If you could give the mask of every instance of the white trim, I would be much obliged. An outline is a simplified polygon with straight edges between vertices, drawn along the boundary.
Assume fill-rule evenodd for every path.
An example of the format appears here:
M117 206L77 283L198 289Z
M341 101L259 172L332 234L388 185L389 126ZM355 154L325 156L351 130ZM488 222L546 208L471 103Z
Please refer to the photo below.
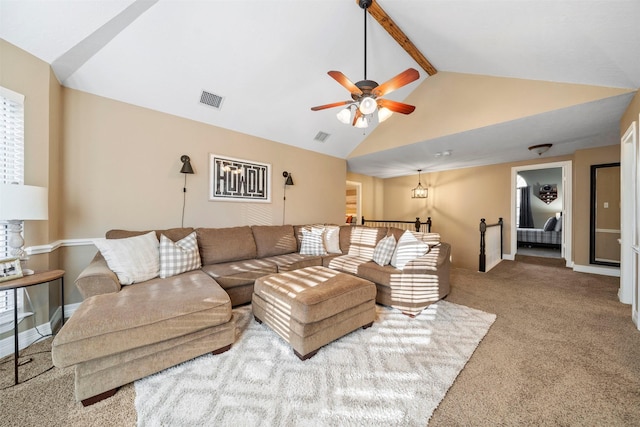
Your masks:
M632 313L635 292L634 285L636 272L634 267L635 259L632 248L635 243L636 225L635 218L637 186L635 181L637 176L636 153L637 140L636 121L630 124L621 139L621 217L621 257L620 261L621 277L618 298L621 303L632 304Z
M554 162L511 167L511 185L510 189L511 195L511 252L517 253L516 201L517 181L517 175L519 171L558 168L562 168L563 202L562 254L566 262L566 267L572 267L573 263L572 256L572 194L573 190L572 185L572 161L563 161L559 162Z
M94 245L94 241L99 238L85 238L83 239L67 239L55 241L55 242L43 245L32 246L25 248L25 252L29 255L34 255L48 253L52 252L57 249L61 247L86 246Z
M606 267L590 265L577 265L577 264L573 266L573 270L576 272L595 274L616 277L620 277L620 269L615 267Z
M61 322L61 309L58 307L51 318L49 322L37 326L38 330L44 335L50 335L53 330L57 330ZM22 350L42 338L35 328L30 329L19 333L19 348ZM0 341L0 358L14 354L14 346L13 327L11 330L6 332L11 332L12 335ZM68 319L77 309L81 303L75 303L73 304L65 305L65 319Z

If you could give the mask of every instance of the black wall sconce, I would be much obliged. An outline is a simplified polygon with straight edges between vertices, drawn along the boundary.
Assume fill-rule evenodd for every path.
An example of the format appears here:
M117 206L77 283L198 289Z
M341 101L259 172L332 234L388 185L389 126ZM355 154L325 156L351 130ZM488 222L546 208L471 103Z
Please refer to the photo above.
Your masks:
M294 184L292 177L292 174L286 171L285 170L282 174L285 179L284 186L283 207L283 226L285 223L286 199L286 190L287 186L293 186Z
M187 187L186 189L187 174L194 174L194 171L191 165L190 161L190 157L187 155L182 155L180 159L183 164L180 173L184 174L183 200L182 218L181 225L184 228L184 218L186 202L186 195Z

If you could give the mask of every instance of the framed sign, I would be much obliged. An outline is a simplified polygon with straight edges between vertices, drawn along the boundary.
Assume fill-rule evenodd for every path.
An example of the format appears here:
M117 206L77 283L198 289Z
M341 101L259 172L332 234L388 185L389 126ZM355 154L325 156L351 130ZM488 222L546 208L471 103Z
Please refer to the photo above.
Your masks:
M231 201L271 203L271 165L264 163L228 157L215 154L210 154L209 164L210 178L209 201Z
M23 277L23 275L19 258L10 258L6 259L0 260L0 282L2 282Z

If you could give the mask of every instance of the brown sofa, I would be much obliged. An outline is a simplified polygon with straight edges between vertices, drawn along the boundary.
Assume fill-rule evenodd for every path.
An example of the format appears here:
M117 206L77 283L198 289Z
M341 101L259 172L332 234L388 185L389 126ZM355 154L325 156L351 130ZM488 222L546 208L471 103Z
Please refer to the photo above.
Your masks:
M382 267L365 258L354 268L341 268L340 258L347 257L351 245L364 243L352 240L352 232L360 227L340 226L339 236L341 253L318 255L300 255L302 226L283 225L221 228L195 228L202 265L200 269L163 279L157 278L123 287L99 251L75 282L84 300L53 341L52 356L55 366L62 367L75 365L75 391L77 400L89 404L113 393L120 386L208 352L217 353L229 349L235 338L235 324L230 307L251 302L255 280L265 275L312 266L330 267L373 281L377 288L377 302L395 307L412 316L431 303L447 295L449 291L449 245L440 242L436 234L425 235L435 246L426 255L411 262L401 271L389 265ZM379 227L366 229L376 237L365 243L374 247L380 239L389 234L400 236L405 230ZM193 232L193 228L181 228L155 232L176 241ZM141 235L148 232L112 230L106 233L107 240Z

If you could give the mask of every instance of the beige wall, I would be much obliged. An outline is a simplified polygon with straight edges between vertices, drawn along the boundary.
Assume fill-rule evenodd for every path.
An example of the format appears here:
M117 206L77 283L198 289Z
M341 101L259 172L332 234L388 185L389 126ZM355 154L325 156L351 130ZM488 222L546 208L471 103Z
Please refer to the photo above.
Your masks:
M295 186L288 186L286 193L286 223L293 224L324 222L340 223L344 222L346 166L345 160L332 157L119 102L64 87L64 152L62 158L65 214L62 221L62 232L66 239L102 237L108 229L117 228L142 230L179 227L181 223L184 177L179 171L181 167L180 155L188 154L196 174L187 176L185 226L204 227L225 227L243 225L283 223L284 170L292 174ZM272 203L214 202L208 200L209 182L208 159L210 153L272 164ZM71 280L95 251L92 246L84 249L68 248L65 252L65 268L72 272ZM72 292L69 302L79 301L79 294Z
M59 238L58 226L60 207L60 185L58 165L61 142L60 113L60 86L52 73L48 64L0 39L0 85L25 96L24 104L25 124L25 184L48 187L49 191L49 221L26 221L24 229L25 243L26 247L51 243ZM59 304L58 283L50 288L47 284L33 287L28 290L36 314L19 324L21 330L29 329L36 325L48 322ZM57 254L33 255L26 265L33 269L59 268L59 259Z
M579 150L574 154L573 177L574 182L573 201L573 255L575 264L580 265L589 265L590 225L590 174L592 165L612 163L620 161L620 146L618 145L604 147L586 150Z

